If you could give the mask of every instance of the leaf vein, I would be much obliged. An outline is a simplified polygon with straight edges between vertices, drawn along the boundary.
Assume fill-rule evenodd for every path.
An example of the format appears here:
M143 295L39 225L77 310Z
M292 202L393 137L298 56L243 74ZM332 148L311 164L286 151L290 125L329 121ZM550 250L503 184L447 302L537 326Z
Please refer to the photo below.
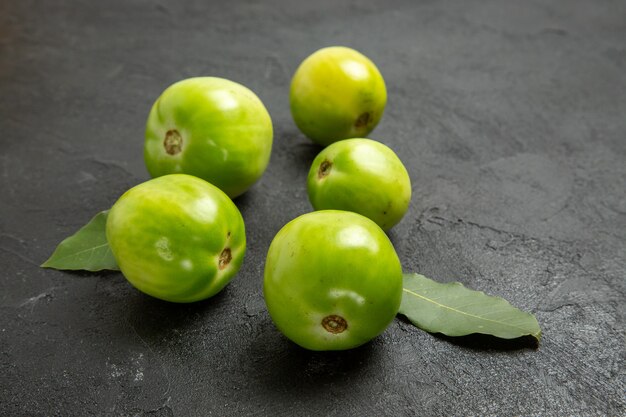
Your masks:
M403 292L404 291L417 297L423 299L427 301L435 304L442 308L450 310L459 314L468 316L477 319L487 321L501 325L515 328L527 333L528 330L522 327L518 326L512 324L491 319L473 314L471 314L437 302L430 298L428 298L406 288L403 288Z
M77 256L82 253L88 252L91 251L95 251L95 250L103 247L108 246L108 243L104 243L104 244L96 246L83 250L75 252L72 253L62 257L57 258L58 261L66 259Z

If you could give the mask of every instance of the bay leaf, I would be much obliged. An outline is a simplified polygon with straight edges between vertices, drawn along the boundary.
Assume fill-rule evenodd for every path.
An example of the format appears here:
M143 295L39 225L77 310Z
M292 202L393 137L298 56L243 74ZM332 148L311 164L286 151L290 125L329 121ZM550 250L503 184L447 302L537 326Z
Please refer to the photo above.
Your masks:
M446 283L439 283L418 274L404 274L403 297L399 313L407 317L415 326L432 333L440 333L450 336L461 336L477 333L490 335L505 339L510 339L526 336L532 336L539 342L541 335L541 330L535 316L514 307L502 298L487 295L482 292L468 289L458 282Z
M107 242L105 231L108 210L99 213L91 219L89 223L84 226L73 235L65 239L59 244L50 258L41 265L41 267L62 270L85 270L89 271L112 270L119 270L118 266Z

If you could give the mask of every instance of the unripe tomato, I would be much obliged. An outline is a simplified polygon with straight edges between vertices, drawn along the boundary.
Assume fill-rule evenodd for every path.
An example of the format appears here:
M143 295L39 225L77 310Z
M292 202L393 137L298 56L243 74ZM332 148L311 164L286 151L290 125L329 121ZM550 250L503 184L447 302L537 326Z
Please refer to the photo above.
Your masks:
M131 284L144 293L163 300L182 303L198 301L215 295L231 280L240 268L245 253L246 243L244 224L241 214L229 197L218 188L199 178L182 174L173 174L156 178L135 186L122 195L109 212L106 227L107 241L122 273Z
M400 221L408 209L411 197L411 185L408 172L396 154L384 144L368 139L357 138L337 142L322 150L314 160L309 172L307 182L308 195L311 203L316 210L329 209L347 210L359 213L373 220L384 230L388 230Z
M357 51L346 47L335 46L321 49L311 55L302 62L292 79L290 93L291 112L295 122L299 129L314 142L325 146L342 139L367 136L376 126L381 118L386 104L387 96L384 79L373 62Z
M267 256L264 278L264 296L269 313L277 328L287 337L302 347L312 350L341 350L353 348L365 343L383 332L396 315L400 305L402 293L402 272L400 262L392 244L385 233L373 222L365 217L352 212L329 210L305 214L291 221L280 230L271 243Z
M185 173L199 177L215 185L233 198L243 193L259 179L268 165L272 144L273 130L270 116L260 99L249 89L237 83L224 79L212 77L197 77L178 82L167 88L155 102L148 117L145 136L144 153L145 164L152 177L175 173Z

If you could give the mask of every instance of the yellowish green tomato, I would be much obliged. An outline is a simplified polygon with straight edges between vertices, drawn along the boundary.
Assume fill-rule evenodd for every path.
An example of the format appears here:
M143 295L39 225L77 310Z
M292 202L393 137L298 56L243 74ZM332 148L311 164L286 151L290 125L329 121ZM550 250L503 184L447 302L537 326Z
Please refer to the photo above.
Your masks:
M375 222L384 230L388 230L400 221L408 209L411 197L411 185L408 172L396 154L386 145L370 139L356 138L334 143L320 152L314 160L308 175L307 184L309 200L316 210L330 209L347 210L362 214Z
M243 193L259 179L268 165L272 146L273 128L269 114L260 99L249 89L235 82L215 77L198 77L180 81L167 88L153 105L147 120L144 149L144 158L147 169L152 177L175 173L185 173L199 177L215 185L233 198Z
M264 278L264 297L270 315L277 328L288 338L300 346L312 350L345 350L364 344L384 331L398 312L402 294L402 272L400 262L393 246L387 236L374 222L358 214L344 211L329 210L308 213L293 220L283 227L273 239L267 255Z
M198 301L215 295L235 276L243 261L246 245L244 222L238 209L226 194L216 187L199 178L183 174L173 174L159 177L135 186L122 195L109 212L106 227L107 240L119 267L126 279L140 291L162 300L184 303Z
M302 62L294 75L291 83L290 96L291 113L298 128L313 141L321 145L325 146L342 139L367 136L378 124L385 108L387 97L384 79L378 69L372 61L356 50L345 47L336 46L321 49L311 55Z

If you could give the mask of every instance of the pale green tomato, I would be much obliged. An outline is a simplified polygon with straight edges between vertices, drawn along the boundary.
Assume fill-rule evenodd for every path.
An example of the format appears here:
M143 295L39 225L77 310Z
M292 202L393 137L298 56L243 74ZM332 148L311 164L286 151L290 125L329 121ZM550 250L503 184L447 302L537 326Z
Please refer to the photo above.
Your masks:
M313 162L308 175L307 184L309 199L315 210L330 209L346 210L359 213L373 220L384 230L388 230L400 221L408 209L411 197L411 184L408 172L396 154L386 145L369 139L355 138L334 143L320 152Z
M385 233L373 222L365 217L352 212L329 210L305 214L291 221L280 230L271 243L267 256L264 278L264 297L270 316L279 330L296 344L311 350L341 350L353 348L365 343L384 331L398 312L402 295L402 271L400 262L392 244Z
M197 77L178 82L167 88L155 102L147 120L144 149L144 158L147 169L152 177L175 173L184 173L200 177L221 189L232 198L242 194L260 178L268 164L272 147L273 129L269 114L260 99L249 89L237 83L224 79L212 77Z
M241 214L229 197L218 188L199 178L182 174L172 174L153 179L133 187L121 196L109 212L106 227L107 241L122 273L131 284L144 293L163 300L184 303L198 301L215 295L235 276L242 263L246 247L244 223Z
M381 118L386 105L387 95L384 79L373 62L365 56L355 50L345 47L336 46L321 49L311 55L302 62L292 79L290 93L291 112L295 122L299 129L314 142L325 146L342 139L367 136L376 126Z

